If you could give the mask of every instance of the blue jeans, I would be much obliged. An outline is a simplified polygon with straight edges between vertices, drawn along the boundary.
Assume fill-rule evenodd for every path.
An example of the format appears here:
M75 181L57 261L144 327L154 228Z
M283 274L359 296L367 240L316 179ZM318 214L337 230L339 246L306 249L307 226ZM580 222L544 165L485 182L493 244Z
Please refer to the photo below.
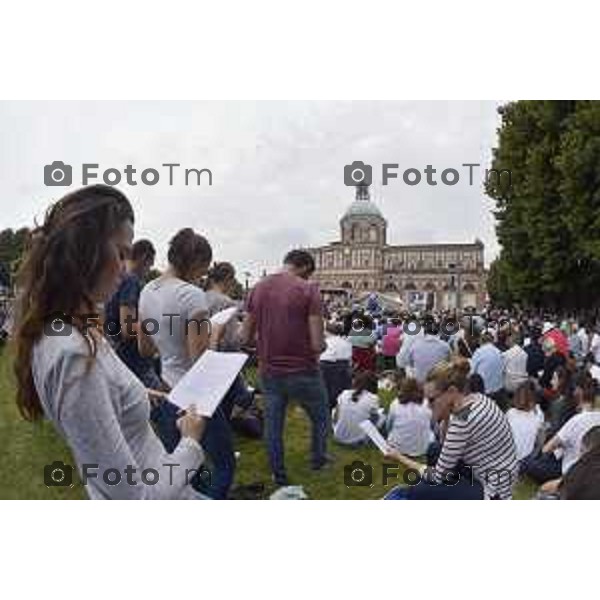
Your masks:
M352 369L350 361L336 361L332 362L324 361L320 361L320 367L326 388L330 410L337 406L337 398L341 392L352 387Z
M422 480L417 485L404 487L398 486L394 488L384 496L384 500L482 500L484 497L483 486L474 478L470 481L462 477L455 485L435 484Z
M327 436L330 418L328 407L327 393L320 372L316 370L282 375L273 375L265 374L261 376L262 391L265 397L265 435L268 455L272 472L276 480L284 480L286 476L284 462L284 453L283 434L287 405L290 399L297 400L306 412L311 421L312 428L311 443L311 461L313 467L318 468L325 464Z
M225 499L233 481L236 464L231 431L226 413L231 410L233 394L228 393L224 400L207 423L205 431L200 443L208 456L211 464L210 477L208 484L204 477L198 476L192 483L193 487L213 499ZM161 440L167 452L171 453L178 446L181 436L176 424L177 414L180 410L177 406L165 400L158 405L152 408L150 417L155 426L157 434Z

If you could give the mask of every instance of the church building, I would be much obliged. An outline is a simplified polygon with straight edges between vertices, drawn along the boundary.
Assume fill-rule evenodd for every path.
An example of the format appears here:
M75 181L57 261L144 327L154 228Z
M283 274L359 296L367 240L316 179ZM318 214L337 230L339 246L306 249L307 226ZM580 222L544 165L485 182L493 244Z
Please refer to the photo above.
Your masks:
M387 244L387 222L375 203L371 201L368 186L360 185L356 187L355 199L340 220L341 239L324 246L306 249L313 255L316 265L315 278L324 293L349 293L357 297L369 292L379 292L399 300L407 307L445 309L472 307L480 309L486 301L484 258L484 245L478 238L472 243L393 245Z

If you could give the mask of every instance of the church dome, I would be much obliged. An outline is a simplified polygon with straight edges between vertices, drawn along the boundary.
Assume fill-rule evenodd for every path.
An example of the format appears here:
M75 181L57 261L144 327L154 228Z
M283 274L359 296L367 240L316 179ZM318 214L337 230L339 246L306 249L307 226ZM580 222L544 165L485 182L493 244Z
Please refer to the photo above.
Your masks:
M369 185L365 184L360 184L356 186L356 193L354 201L348 208L341 220L351 217L360 216L365 216L369 217L374 216L384 220L383 215L377 206L371 201L369 191Z
M356 216L376 216L380 218L384 218L382 214L378 207L370 200L355 200L348 208L345 213L343 217L344 218Z

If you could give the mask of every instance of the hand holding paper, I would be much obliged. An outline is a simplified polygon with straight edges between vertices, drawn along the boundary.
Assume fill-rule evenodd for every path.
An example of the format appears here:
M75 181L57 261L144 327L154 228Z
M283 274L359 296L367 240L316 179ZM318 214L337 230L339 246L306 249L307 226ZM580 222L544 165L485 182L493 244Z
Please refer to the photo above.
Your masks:
M214 412L243 366L247 359L247 355L240 353L218 352L207 350L202 355L171 391L168 399L174 404L184 409L191 405L195 405L199 415L210 417Z

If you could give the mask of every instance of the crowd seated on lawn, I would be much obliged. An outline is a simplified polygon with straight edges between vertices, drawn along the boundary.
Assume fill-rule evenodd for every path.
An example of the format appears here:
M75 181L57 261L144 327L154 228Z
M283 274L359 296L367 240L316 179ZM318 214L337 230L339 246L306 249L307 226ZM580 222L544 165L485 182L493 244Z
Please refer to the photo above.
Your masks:
M232 299L236 273L232 264L213 261L213 249L207 237L187 227L173 234L167 250L168 268L156 279L146 281L156 253L150 240L133 241L135 218L130 201L115 187L96 185L71 192L51 206L42 224L33 231L18 279L19 294L9 335L16 346L17 404L25 419L49 419L68 445L81 475L83 463L98 464L100 469L155 469L162 477L159 485L109 485L101 478L89 479L85 488L90 498L227 498L237 496L232 485L236 468L233 430L265 441L255 452L266 452L275 486L302 483L286 470L284 425L289 401L297 401L309 417L311 431L307 462L323 478L342 477L343 465L336 465L327 450L339 444L350 447L358 460L369 440L360 424L369 420L387 440L387 457L418 473L418 484L395 488L385 496L390 499L509 499L521 477L538 483L540 498L599 498L600 414L595 408L600 368L600 334L597 330L598 316L487 309L479 315L454 311L383 311L373 293L366 308L347 299L323 302L317 286L309 281L316 267L310 252L297 249L285 254L281 270L261 279L241 301ZM258 389L250 389L242 375L235 379L214 415L208 420L192 408L182 412L168 401L168 392L206 351L246 351L257 365ZM230 305L239 308L231 323L208 330L180 327L170 334L170 313L198 322ZM70 336L48 334L58 313L69 319L74 328ZM89 328L81 316L96 312L101 306L108 327ZM151 338L138 324L145 316L161 322L161 333ZM176 461L196 475L174 477L164 467ZM204 467L212 474L210 486L199 476Z

